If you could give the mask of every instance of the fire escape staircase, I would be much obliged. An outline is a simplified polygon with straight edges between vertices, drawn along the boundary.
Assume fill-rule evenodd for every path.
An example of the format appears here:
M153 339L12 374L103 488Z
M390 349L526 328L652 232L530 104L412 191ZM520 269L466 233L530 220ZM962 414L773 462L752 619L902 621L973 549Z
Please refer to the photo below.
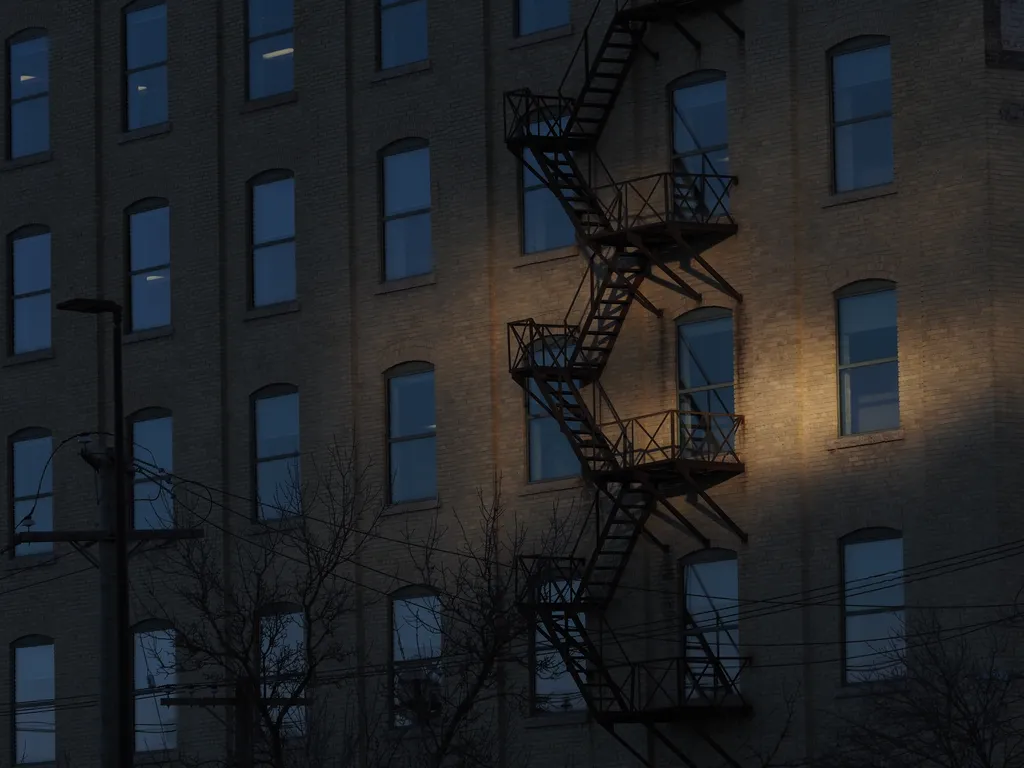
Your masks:
M557 420L581 464L585 479L595 488L593 549L586 558L576 556L585 538L568 557L522 557L520 601L561 656L593 719L615 736L643 765L652 764L615 726L640 723L687 766L695 764L665 733L661 724L696 721L717 714L750 710L739 691L738 676L746 662L735 658L727 669L692 616L683 615L688 633L700 646L700 654L632 663L603 619L641 536L658 541L646 527L652 515L670 521L707 545L711 542L671 504L670 497L686 492L705 502L694 506L744 541L746 535L707 494L710 487L744 470L733 447L742 416L672 411L623 420L599 382L633 302L653 308L640 289L656 268L669 279L661 282L698 301L701 295L669 265L675 261L690 260L736 300L743 298L705 259L702 252L736 232L726 201L735 178L688 173L678 170L619 183L591 184L596 168L612 179L595 150L634 62L646 49L643 36L653 22L679 23L680 16L707 11L719 13L727 0L598 0L556 96L542 96L523 89L506 93L506 145L553 192L574 225L588 268L562 324L543 324L530 319L509 323L510 373L529 395ZM598 12L604 2L612 17L591 54L591 31L599 31ZM737 762L701 728L694 726L701 737L731 765ZM574 98L563 95L572 76L582 80ZM608 413L611 421L601 424L597 413ZM609 655L605 629L613 636Z

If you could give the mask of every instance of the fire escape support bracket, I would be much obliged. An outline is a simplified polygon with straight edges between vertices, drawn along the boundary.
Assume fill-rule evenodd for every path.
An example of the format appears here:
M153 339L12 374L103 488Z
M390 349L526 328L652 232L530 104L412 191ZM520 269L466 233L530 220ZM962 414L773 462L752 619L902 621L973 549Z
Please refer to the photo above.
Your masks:
M622 736L616 732L614 723L607 723L599 721L605 730L632 754L644 766L648 768L653 768L654 764L649 757L645 757Z
M678 32L688 41L695 50L698 56L700 56L702 52L702 46L700 41L696 38L678 21L674 21L673 25Z
M652 314L659 318L664 317L664 311L655 305L643 294L637 288L634 298L637 303Z
M655 507L654 514L658 517L673 526L682 528L701 543L704 548L708 548L712 545L710 539L706 536L673 505L665 494L660 491L655 491L656 499L668 510L668 513Z
M700 738L712 748L717 754L723 758L727 764L733 768L743 768L740 762L733 757L719 744L717 740L713 737L703 728L695 728Z
M657 256L645 245L640 237L634 234L627 235L631 244L639 250L652 264L658 267L669 276L675 284L675 290L692 299L698 302L702 301L702 295L664 264L664 260Z
M660 59L660 54L656 51L651 48L645 41L641 40L638 44L639 49L652 58L657 63Z
M715 13L718 17L738 38L741 42L745 41L745 31L737 25L725 12L718 8Z
M739 538L742 543L747 544L749 539L748 534L739 527L729 516L699 484L693 481L688 472L684 473L692 488L693 487L700 498L714 513L713 515L705 512L709 518L727 530L731 532Z
M676 243L711 276L723 292L732 297L738 302L742 303L744 296L737 290L706 260L699 251L692 246L675 226L670 226L669 231Z
M666 735L653 723L648 726L649 731L663 744L688 768L697 768L696 763L690 758ZM735 760L730 761L735 765Z

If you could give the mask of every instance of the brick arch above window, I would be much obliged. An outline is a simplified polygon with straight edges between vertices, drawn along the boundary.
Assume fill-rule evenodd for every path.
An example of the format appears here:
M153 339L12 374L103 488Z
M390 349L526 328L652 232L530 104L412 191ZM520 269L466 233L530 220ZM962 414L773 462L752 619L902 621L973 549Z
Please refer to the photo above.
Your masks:
M726 548L713 547L695 550L679 558L678 563L681 566L693 565L699 563L716 562L732 560L738 560L738 553L734 550Z
M137 621L131 628L131 632L134 634L152 632L166 632L175 630L173 623L165 619L153 618L148 618Z
M22 239L41 235L52 234L50 227L43 224L31 223L20 226L9 232L8 238L11 242Z
M734 314L733 310L729 308L720 306L703 306L697 308L685 311L676 317L674 321L677 324L685 324L702 322L715 319L732 318Z
M846 38L834 44L827 51L829 57L885 45L890 44L890 39L888 36L879 34L864 34Z
M837 294L848 286L863 282L891 283L895 288L896 282L896 269L880 263L873 265L854 265L829 269L827 272L829 287L833 293Z
M834 290L834 293L837 298L841 298L859 295L881 291L894 290L897 288L897 284L894 280L871 278L867 278L850 282Z
M393 365L382 372L385 378L435 371L435 367L432 363L425 360L408 360Z
M412 135L408 135L391 141L381 147L378 151L381 157L385 156L429 147L430 143L428 139L422 136Z
M52 437L52 431L44 427L32 426L25 426L10 434L9 439L11 442L48 437Z
M48 30L43 27L28 27L14 33L8 37L6 42L8 46L31 40L48 35Z
M724 70L714 69L698 69L678 77L672 80L667 84L667 88L672 91L683 88L727 79L727 74Z
M876 541L881 541L899 538L903 536L902 531L896 528L885 526L870 526L856 529L845 534L839 538L839 542L843 545Z
M293 170L285 168L269 168L261 171L250 177L246 182L251 186L255 186L266 183L288 179L295 179L295 174Z
M137 200L125 207L125 213L129 215L150 211L165 207L170 207L169 199L156 196L142 198Z

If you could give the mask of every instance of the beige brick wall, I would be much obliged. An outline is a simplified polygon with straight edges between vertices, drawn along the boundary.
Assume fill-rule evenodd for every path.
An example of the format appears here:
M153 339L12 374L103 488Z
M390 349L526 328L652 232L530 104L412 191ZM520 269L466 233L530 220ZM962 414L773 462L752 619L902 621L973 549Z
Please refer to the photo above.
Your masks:
M500 475L505 503L529 520L580 498L579 482L528 483L523 394L506 373L506 322L527 317L560 322L583 269L574 248L527 256L521 254L518 164L503 145L502 92L526 85L538 92L555 90L593 2L573 0L573 33L523 46L513 38L513 0L431 0L429 68L386 79L376 75L373 2L296 1L296 100L253 112L244 103L244 22L241 2L170 2L170 133L124 143L120 131L120 2L77 4L15 0L0 19L0 37L34 25L51 31L52 161L24 168L0 164L0 230L41 222L53 230L53 299L96 293L123 298L123 209L144 196L171 200L173 331L125 345L126 411L159 404L175 414L175 471L242 497L251 496L249 394L267 384L286 381L299 387L303 451L322 452L333 438L351 443L384 484L384 371L406 360L426 360L435 365L441 509L474 510L476 491ZM740 444L747 471L712 493L751 538L745 546L679 501L717 545L738 549L742 598L758 601L838 584L836 538L863 525L890 525L904 529L908 565L1018 538L1021 480L1014 464L1024 366L1019 343L1022 128L999 118L999 105L1020 94L1024 73L985 70L982 10L949 0L927 3L748 0L728 11L747 32L743 43L712 14L685 21L702 46L699 55L673 28L652 29L646 40L659 58L639 57L599 151L618 179L665 170L669 151L667 85L693 69L720 68L728 74L731 164L740 181L732 201L741 232L708 255L744 297L742 304L704 285L704 303L735 310L737 409L747 420ZM827 740L819 710L840 707L839 609L833 602L742 622L741 639L756 663L744 680L756 717L720 726L730 744L771 740L782 690L801 690L794 756ZM897 440L871 445L836 444L834 290L855 279L893 279L899 284L901 429ZM892 44L896 181L877 195L831 195L827 49L859 34L889 34ZM54 357L0 367L0 433L44 425L58 438L110 422L107 327L64 313L54 315ZM0 646L30 632L56 638L59 698L96 694L97 577L68 547L58 544L59 561L26 571L7 563L0 572ZM430 142L434 276L396 286L380 285L378 150L410 135ZM290 312L269 316L247 311L247 179L269 168L291 168L296 178L298 299ZM696 303L650 283L643 291L664 311L659 319L635 305L602 382L625 417L673 407L676 318ZM626 633L648 632L636 655L672 652L679 559L696 544L656 520L651 527L669 552L641 543L610 621ZM509 735L554 768L564 754L578 754L577 765L626 766L627 755L594 726L558 718L518 723ZM910 605L1009 602L1017 587L1013 560L907 586ZM68 446L55 457L55 517L60 528L87 528L95 520L93 474ZM58 714L59 748L74 749L77 766L96 765L97 710L81 707ZM371 666L387 656L387 610L373 598L356 630ZM219 751L225 736L206 715L182 712L182 748ZM368 550L367 562L405 582L416 577L402 549L381 539ZM249 535L247 503L226 496L209 536ZM381 528L388 537L425 525L431 509L396 509ZM1004 36L1012 33L1017 4L1003 1ZM9 667L0 664L0 690L9 690ZM0 718L0 742L9 743L9 718Z

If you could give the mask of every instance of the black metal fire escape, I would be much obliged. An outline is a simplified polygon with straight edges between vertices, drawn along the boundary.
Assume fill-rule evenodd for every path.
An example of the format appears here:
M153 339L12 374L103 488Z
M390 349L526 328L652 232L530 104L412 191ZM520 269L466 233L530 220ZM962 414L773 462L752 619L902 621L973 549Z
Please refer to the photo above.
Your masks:
M635 58L647 51L645 33L653 23L670 23L692 41L681 20L696 13L717 13L737 34L743 34L721 9L735 0L598 0L557 95L538 95L525 88L505 94L507 146L553 191L572 221L590 267L562 324L540 324L531 319L509 323L510 372L516 381L559 422L595 491L593 549L586 555L524 557L519 565L523 580L520 601L560 653L592 716L646 766L651 761L615 727L640 723L685 765L696 765L664 729L667 724L688 724L728 763L738 764L700 725L709 717L750 711L737 685L744 660L718 658L693 618L683 614L688 634L699 646L698 652L663 659L631 661L604 620L630 557L642 535L660 543L645 526L651 516L667 519L708 546L708 538L670 502L685 493L705 515L744 541L747 537L707 493L713 486L744 471L734 447L741 415L670 411L627 419L620 418L599 381L633 302L655 309L639 289L650 278L700 302L700 294L670 265L682 261L698 265L712 282L739 301L743 297L706 261L705 251L737 232L726 201L736 178L676 169L616 183L595 150ZM596 166L608 182L596 185L590 179ZM598 14L602 4L612 17L606 28ZM563 95L567 88L579 86L573 97Z

